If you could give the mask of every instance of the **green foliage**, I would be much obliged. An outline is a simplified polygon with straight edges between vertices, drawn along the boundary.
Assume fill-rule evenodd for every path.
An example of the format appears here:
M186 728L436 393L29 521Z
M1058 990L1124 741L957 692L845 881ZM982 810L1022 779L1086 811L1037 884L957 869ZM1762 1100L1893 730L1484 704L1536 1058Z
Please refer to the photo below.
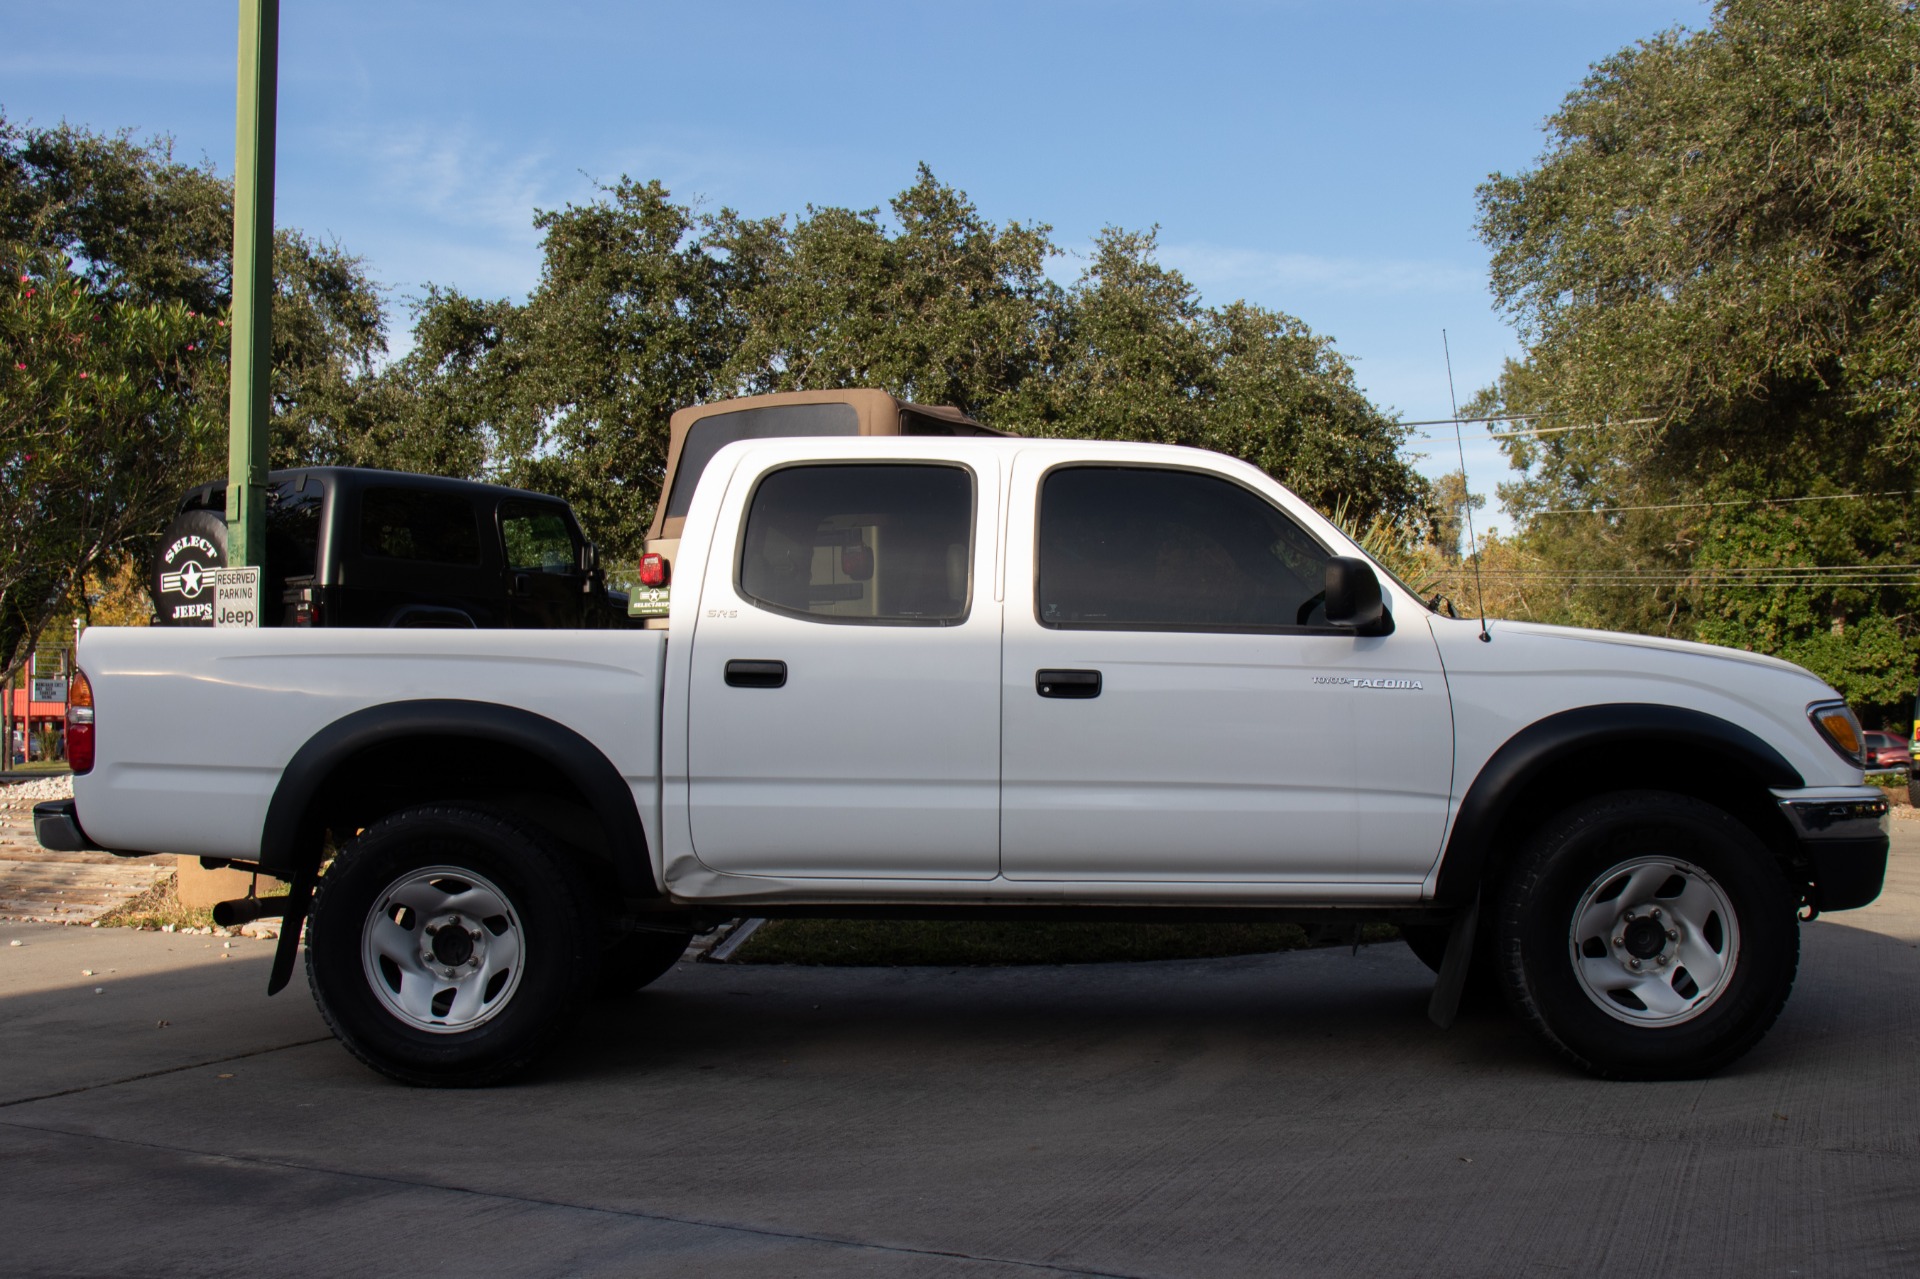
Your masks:
M175 162L168 142L96 135L70 126L30 129L0 118L0 253L11 281L0 342L0 466L5 469L8 545L0 553L0 668L15 661L48 620L73 606L88 575L130 556L143 566L182 489L224 472L227 400L225 315L230 295L231 189L208 168ZM273 345L273 463L411 460L405 450L366 447L393 418L394 385L374 372L386 346L382 299L356 258L285 228L276 234Z
M104 299L181 305L197 315L223 316L230 305L232 186L206 166L174 161L169 140L136 141L127 133L108 137L63 124L50 130L24 127L0 118L0 241L65 260L73 274ZM392 410L380 404L374 369L387 348L383 300L358 258L283 227L275 234L273 342L273 465L339 461L368 453L362 442ZM225 402L225 359L209 364L202 396ZM207 468L182 478L181 487L220 474L216 458Z
M1492 177L1481 189L1481 234L1493 253L1492 289L1522 332L1528 354L1468 411L1542 413L1545 426L1609 425L1509 441L1505 448L1526 477L1501 494L1524 517L1527 546L1559 570L1565 619L1739 644L1805 661L1874 714L1898 714L1914 688L1915 590L1866 589L1847 580L1849 566L1912 563L1920 524L1912 500L1756 505L1752 499L1913 489L1920 428L1919 244L1910 221L1920 184L1920 22L1911 6L1880 0L1723 0L1705 31L1667 33L1606 58L1547 122L1548 148L1532 171ZM1727 567L1770 563L1833 568L1820 585L1729 586ZM1560 511L1598 507L1668 507L1584 516Z
M811 209L788 230L784 219L750 222L726 212L712 222L711 248L741 268L728 291L743 333L722 375L721 386L747 393L876 386L921 403L953 405L984 419L1030 419L1041 410L1031 391L1053 354L1052 320L1061 292L1043 273L1054 251L1046 225L994 227L959 191L944 185L922 164L914 184L890 202L896 232L881 221L878 210Z
M181 475L196 473L220 450L223 403L210 403L203 391L225 336L217 321L189 310L182 302L138 302L67 270L63 260L22 246L0 244L0 420L0 638L0 669L10 671L23 660L33 641L63 609L90 572L107 567L128 545L157 528L178 498Z
M1424 500L1424 484L1395 454L1404 432L1368 404L1333 346L1294 318L1241 303L1210 310L1183 277L1154 260L1152 234L1107 230L1078 282L1063 290L1044 273L1057 251L1045 225L995 224L923 166L884 221L878 209L811 208L800 218L747 219L730 210L699 217L658 185L621 180L593 203L539 215L546 259L540 285L522 306L434 290L416 313L415 350L392 374L405 385L411 421L429 438L461 441L484 454L490 474L569 497L614 560L637 552L663 475L669 416L677 408L728 395L876 385L912 402L955 405L997 428L1023 434L1168 441L1218 449L1257 463L1318 502L1344 497L1369 514L1402 515Z
M567 497L614 560L637 552L663 477L669 415L678 408L726 396L776 390L878 386L915 402L956 405L991 425L1024 434L1167 441L1223 450L1266 468L1316 502L1348 501L1359 516L1399 521L1423 502L1425 486L1395 454L1404 433L1366 401L1334 347L1295 318L1240 302L1209 309L1184 277L1154 260L1154 234L1107 230L1077 282L1064 289L1046 275L1059 252L1046 225L991 224L964 195L922 168L888 211L811 208L796 218L694 213L657 183L621 179L590 202L536 215L544 246L540 283L522 304L431 287L414 309L412 349L386 365L383 297L355 256L290 229L275 234L272 461L276 465L340 463L494 478ZM226 399L223 332L185 337L187 324L217 326L229 303L231 188L208 167L176 163L167 144L70 128L31 129L0 120L0 239L89 297L126 360L155 362L164 339L190 345L195 358L110 384L148 397L95 411L92 460L113 485L132 486L106 536L70 502L59 551L47 542L32 557L51 576L10 590L6 610L30 596L67 594L108 558L145 555L179 489L222 472L217 430ZM0 413L40 414L40 392L10 387ZM146 460L122 477L128 455Z

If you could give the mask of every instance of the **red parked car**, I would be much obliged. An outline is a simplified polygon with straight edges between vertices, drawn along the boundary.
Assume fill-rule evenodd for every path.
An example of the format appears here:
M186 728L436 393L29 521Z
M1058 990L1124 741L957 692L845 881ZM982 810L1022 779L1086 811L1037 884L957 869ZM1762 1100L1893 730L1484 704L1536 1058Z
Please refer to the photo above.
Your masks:
M1866 731L1864 735L1864 760L1867 771L1872 772L1899 768L1911 774L1913 759L1908 743L1900 737L1881 731Z

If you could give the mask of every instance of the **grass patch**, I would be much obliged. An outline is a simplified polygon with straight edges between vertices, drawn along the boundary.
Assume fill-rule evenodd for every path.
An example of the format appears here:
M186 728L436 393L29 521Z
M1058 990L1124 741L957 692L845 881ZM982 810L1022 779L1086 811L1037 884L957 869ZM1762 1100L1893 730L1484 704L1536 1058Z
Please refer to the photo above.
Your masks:
M1122 962L1219 957L1300 949L1320 944L1316 934L1296 924L1170 924L790 919L764 923L731 957L731 962L839 966L979 966ZM1360 940L1371 943L1398 938L1392 925L1364 925ZM1344 931L1331 944L1345 943Z
M100 927L124 927L155 931L171 923L176 929L197 928L212 928L211 908L187 908L181 905L177 893L177 876L169 875L144 892L99 918L97 922Z

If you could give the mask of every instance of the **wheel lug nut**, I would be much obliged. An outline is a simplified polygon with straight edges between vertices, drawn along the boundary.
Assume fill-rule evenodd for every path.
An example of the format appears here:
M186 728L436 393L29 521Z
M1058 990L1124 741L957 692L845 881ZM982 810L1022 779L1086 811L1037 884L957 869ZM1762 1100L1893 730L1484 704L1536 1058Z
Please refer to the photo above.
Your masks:
M1668 929L1666 935L1669 940L1677 940L1678 936L1677 930L1673 929Z
M1625 943L1624 936L1616 936L1613 940L1613 945L1616 947L1624 947Z
M1653 908L1650 912L1650 917L1657 919L1661 917L1661 911L1657 908Z
M1640 960L1636 958L1629 960L1629 968L1636 970L1640 969L1642 965Z

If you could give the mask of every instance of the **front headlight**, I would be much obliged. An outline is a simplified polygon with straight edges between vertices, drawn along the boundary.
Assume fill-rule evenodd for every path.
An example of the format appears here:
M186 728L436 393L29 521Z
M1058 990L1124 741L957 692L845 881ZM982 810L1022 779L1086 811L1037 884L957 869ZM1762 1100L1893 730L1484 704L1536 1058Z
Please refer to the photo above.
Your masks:
M1856 767L1864 767L1863 754L1863 732L1857 719L1845 702L1815 703L1808 708L1809 718L1824 739L1840 754Z

